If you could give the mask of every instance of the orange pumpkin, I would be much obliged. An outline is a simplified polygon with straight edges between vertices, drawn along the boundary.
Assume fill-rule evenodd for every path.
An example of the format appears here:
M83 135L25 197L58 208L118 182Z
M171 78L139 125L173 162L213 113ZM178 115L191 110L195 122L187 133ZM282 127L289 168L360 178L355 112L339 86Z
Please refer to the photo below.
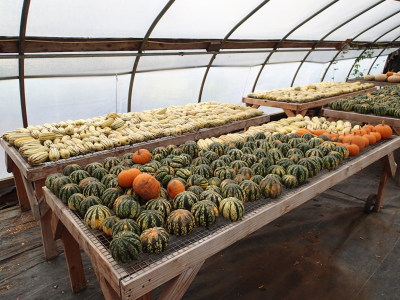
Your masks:
M318 136L326 133L326 130L324 129L317 129L313 131L313 134Z
M360 135L361 136L367 134L367 131L364 129L355 129L351 131L353 132L352 133L356 135Z
M366 133L370 133L372 130L373 132L374 126L370 124L367 124L363 126L363 130L364 129L368 132Z
M370 133L363 136L366 137L369 141L369 145L375 144L376 142L376 137L372 134Z
M375 131L371 131L370 135L371 134L374 135L376 139L376 143L377 142L381 140L381 134L380 133Z
M130 169L121 171L118 175L118 184L122 187L126 187L124 188L131 187L135 178L140 174L141 174L141 171L135 168Z
M300 136L301 136L306 133L311 133L311 131L305 128L301 128L301 129L296 130L296 133Z
M149 200L154 198L159 197L161 189L161 185L159 181L149 174L145 173L144 173L137 175L133 182L132 187L133 189L139 196L145 200Z
M357 135L347 135L343 140L344 143L355 144L358 146L360 151L364 149L365 145L365 141L361 136Z
M180 180L174 179L170 181L167 186L167 191L168 195L171 199L175 198L175 196L184 191L185 191L185 186Z
M365 147L369 146L369 139L364 135L360 136L362 137L364 141Z
M136 164L144 164L148 163L151 159L151 152L146 149L140 149L133 153L132 157L132 161Z
M388 77L393 75L395 73L391 71L387 72L386 74Z
M351 156L355 156L359 154L360 150L360 148L355 144L345 144L345 146L349 151L349 155Z
M382 124L377 125L374 127L375 131L379 132L381 135L382 139L390 138L392 136L393 132L390 126L386 125L382 122Z

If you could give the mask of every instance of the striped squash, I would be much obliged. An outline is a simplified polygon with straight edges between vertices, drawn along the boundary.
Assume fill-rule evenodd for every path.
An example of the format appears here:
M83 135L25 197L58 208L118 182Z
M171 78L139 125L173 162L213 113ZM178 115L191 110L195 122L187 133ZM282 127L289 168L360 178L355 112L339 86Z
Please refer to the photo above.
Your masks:
M102 229L102 225L104 220L109 217L111 216L111 212L109 208L103 205L99 204L89 207L85 214L84 219L85 224L90 228L93 229Z
M231 167L234 171L236 175L240 169L244 167L248 167L248 164L245 162L241 160L237 160L233 161L230 165L230 169Z
M186 141L181 147L183 152L190 155L193 158L197 157L199 152L199 148L196 142L192 141Z
M189 211L185 209L179 209L172 211L170 215L168 216L166 225L167 229L170 234L174 234L176 236L184 236L192 232L195 226L195 220L193 214Z
M288 158L293 155L298 155L302 157L300 158L304 157L304 154L300 149L296 148L293 148L289 149L286 155L287 158L288 156Z
M187 181L189 177L193 175L192 171L188 170L190 169L185 168L181 168L177 170L176 169L175 176L176 177L178 177L184 179L186 181Z
M155 227L147 229L140 234L140 238L142 246L142 251L146 253L150 253L159 254L163 252L167 248L169 240L169 235L167 231L163 228L161 227Z
M201 193L199 197L200 201L206 200L211 201L214 203L215 203L218 207L220 202L223 199L221 195L215 191L211 190L207 190L202 193Z
M104 176L108 174L108 172L105 168L101 167L97 167L99 168L96 168L92 171L91 176L99 180L100 182L103 177Z
M238 199L233 197L228 197L230 198L226 198L221 201L219 207L219 211L223 217L227 220L233 221L237 221L242 219L244 214L244 206L242 201Z
M121 160L117 157L108 157L103 160L103 167L108 171L115 166L119 165L119 164Z
M209 185L206 189L206 191L209 191L210 190L215 192L219 194L222 194L222 191L220 187L215 185Z
M324 156L323 152L319 149L313 148L311 149L307 151L306 150L305 157L311 157L313 156L322 157Z
M232 149L228 151L227 154L228 155L231 157L232 161L238 160L242 160L241 159L244 154L241 150L237 149Z
M141 231L140 232L140 228L138 225L133 219L127 218L125 219L121 219L115 223L112 227L112 236L114 237L122 232L127 231L129 231L139 235Z
M209 151L215 152L218 156L220 156L224 154L224 147L221 143L215 142L211 143L208 147Z
M101 204L100 198L99 198L95 196L88 196L80 203L79 212L81 216L85 216L86 212L87 212L88 208L94 205Z
M202 187L198 186L193 185L195 186L191 186L186 189L186 191L189 191L194 193L198 196L205 190Z
M264 176L260 175L254 175L250 180L254 182L259 185L260 183L264 178Z
M209 228L208 227L216 223L218 214L218 210L217 205L213 202L209 200L203 200L194 204L191 209L191 213L193 214L195 221L195 225Z
M286 156L288 151L293 147L290 144L286 143L282 143L277 145L277 149L281 151L284 156Z
M223 198L227 198L232 197L236 198L242 201L244 201L245 198L243 189L237 184L235 183L230 183L228 184L222 188L222 194Z
M116 216L110 216L103 221L102 225L102 229L104 233L110 236L112 236L112 227L121 219Z
M218 159L216 160L215 160L211 163L209 168L211 169L211 174L213 174L213 173L218 167L222 167L227 166L226 162L224 160ZM204 176L204 175L197 172L196 173L196 168L198 168L199 167L195 167L194 172L197 174L203 175L204 177L208 178L212 177L212 175L208 175L208 172L207 174L209 177ZM204 164L200 165L201 166Z
M185 209L190 211L192 206L197 202L198 202L198 197L194 192L188 191L184 191L175 196L175 198L173 200L173 205L174 209Z
M85 178L90 177L89 173L87 171L80 169L81 170L76 170L69 174L69 176L74 184L79 184L79 182Z
M278 165L273 165L268 168L267 169L267 173L270 174L275 174L281 177L286 174L286 172L284 168L282 166Z
M316 148L318 146L323 142L322 139L321 139L317 137L313 137L315 138L310 138L312 139L308 140L308 143L312 148Z
M216 153L212 151L206 151L202 153L201 152L201 156L205 157L210 163L215 160L219 158L219 155Z
M261 197L261 190L258 184L257 184L253 181L249 180L245 180L240 183L239 186L243 191L244 197L244 202L250 202L259 200Z
M62 187L67 184L72 183L72 181L70 178L70 177L63 175L65 176L60 176L54 179L52 182L50 189L58 198L59 194L59 193Z
M218 167L214 172L214 176L220 178L221 180L228 179L233 179L235 176L235 171L230 167Z
M253 152L253 154L257 159L258 160L260 159L268 156L268 154L266 150L260 148L256 148Z
M67 204L70 196L76 193L81 193L81 189L80 188L77 184L73 183L68 183L61 187L61 188L58 195L60 199L61 200L65 203Z
M277 160L277 165L281 166L286 170L288 166L295 164L293 163L295 162L288 158L283 158L278 161Z
M49 175L46 177L45 184L46 187L51 190L51 187L54 180L59 177L64 176L66 176L61 173L56 173Z
M247 167L243 167L236 173L242 175L243 175L247 180L251 178L251 177L255 175L254 172L251 168Z
M104 176L103 177L100 182L107 187L109 187L110 182L116 179L114 178L117 178L117 175L115 174L107 174Z
M308 179L309 175L307 167L303 166L299 164L293 164L295 165L291 165L286 169L286 173L289 175L292 175L296 177L298 181L299 184L301 184L305 182Z
M211 163L210 160L203 156L200 156L192 160L191 165L193 166L197 166L203 164L209 165Z
M232 156L230 156L226 154L221 156L220 155L219 160L220 160L224 161L226 165L228 165L233 161L231 157Z
M92 162L94 163L87 164L84 168L84 170L88 172L91 175L89 176L95 177L92 174L93 171L98 168L103 168L103 164L98 162Z
M142 210L138 217L137 217L136 221L141 230L142 231L143 231L149 228L156 227L163 227L164 225L164 216L160 211L156 210Z
M82 167L80 165L76 164L70 164L66 166L65 166L63 170L63 174L66 176L68 176L74 171L78 170L82 170Z
M277 179L272 177L267 177L267 176L259 183L262 195L266 198L272 198L272 199L276 198L280 196L282 192L282 186L281 182Z
M164 219L166 219L171 212L172 208L172 207L169 201L163 198L160 197L149 200L150 201L146 202L145 207L146 210L156 210L162 213Z
M113 166L109 171L108 170L109 174L120 175L118 174L125 170L127 169L124 166L120 165L115 165L117 166ZM105 176L109 175L107 174L102 177L103 178Z
M317 161L313 160L310 156L310 158L303 158L299 160L298 164L303 166L307 168L309 175L309 177L312 177L318 174L319 171L321 170L319 166L316 162Z
M132 232L124 232L119 235L114 237L110 244L110 251L112 256L117 262L124 263L128 263L133 261L137 259L142 250L141 242L140 237L136 234Z
M255 175L259 175L264 176L267 174L267 169L263 164L259 163L256 163L252 165L251 168L252 169L254 173L252 177Z
M107 188L100 197L102 204L110 208L111 209L112 208L115 201L115 200L123 194L123 190L121 188L117 187L115 188Z
M276 148L274 148L268 151L269 157L271 160L271 162L273 165L277 163L276 162L283 158L284 158L284 156L282 152Z
M332 155L328 155L322 158L323 162L323 167L328 170L334 170L339 166L340 162L340 161L336 156Z
M287 188L294 188L298 186L299 184L299 183L296 176L292 175L284 175L282 178L282 184Z
M243 161L248 165L246 166L251 166L258 161L258 159L254 154L248 153L250 154L244 154L241 159Z
M250 154L254 153L253 152L253 149L249 147L244 146L241 150L243 153L243 155ZM241 160L243 157L242 155L242 157Z
M96 196L100 198L105 190L106 188L101 182L97 181L92 181L88 183L83 190L83 194L86 196Z
M211 185L220 186L221 182L221 179L217 177L212 177L208 179L208 183L209 187Z
M84 199L85 201L85 196L83 194L79 193L74 193L76 194L72 194L68 199L68 205L69 209L73 210L74 211L79 211L80 209L81 203Z
M96 178L92 177L87 177L83 179L79 182L79 187L83 190L90 182L95 181L99 182Z
M193 170L194 175L199 175L207 179L212 177L213 171L210 166L209 166L205 164L201 164L199 165L194 167L194 172ZM217 161L216 159L214 162Z
M304 153L305 153L309 150L313 148L307 143L301 143L297 145L297 148L303 152Z
M129 195L125 195L117 198L114 203L121 197L124 197L124 199L118 203L117 202L115 211L116 215L122 219L125 218L129 218L136 219L139 214L140 214L141 210L140 203L134 200L133 201L133 197L129 198L127 196Z

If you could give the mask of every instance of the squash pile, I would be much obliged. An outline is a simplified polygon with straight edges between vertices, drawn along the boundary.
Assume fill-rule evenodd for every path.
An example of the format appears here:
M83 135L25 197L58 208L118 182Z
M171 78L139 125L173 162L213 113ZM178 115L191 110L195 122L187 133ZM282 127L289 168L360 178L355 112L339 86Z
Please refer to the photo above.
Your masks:
M354 127L341 136L329 132L325 129L310 130L304 126L290 133L254 131L241 139L227 141L223 143L214 141L202 149L196 141L188 141L179 146L172 145L156 148L150 152L144 149L118 157L108 157L104 161L91 163L84 166L73 164L66 166L62 173L53 174L47 177L45 185L71 209L81 216L89 228L102 231L112 237L110 252L116 261L126 263L136 259L143 252L158 254L166 250L171 236L184 236L192 233L196 227L211 227L223 219L234 222L242 219L246 210L246 203L278 198L285 189L296 188L323 170L334 170L350 155L355 155L353 148L373 142L367 131L375 131L382 138L388 137L390 133L384 125L374 127L366 126L362 128ZM299 117L290 119L290 123L301 122ZM287 124L288 119L281 119L280 123Z
M386 116L391 117L400 118L400 86L387 86L371 93L357 95L355 96L333 101L328 104L328 107L334 110L351 111L363 114L371 114L379 116Z
M268 91L256 92L248 94L248 97L252 98L273 100L277 101L297 103L304 103L317 100L323 98L331 97L339 95L357 91L369 88L375 86L371 83L350 82L322 82L303 86L292 87L272 90Z
M6 132L1 136L12 145L16 147L21 155L33 166L47 161L56 161L74 156L105 150L124 145L128 145L162 137L180 135L187 132L192 132L207 127L214 127L235 121L251 118L262 114L261 110L237 105L213 102L206 102L181 106L171 106L167 108L131 113L110 113L104 116L83 120L68 121L37 126L30 126Z
M364 76L364 80L369 81L375 81L395 83L400 83L400 72L395 72L389 71L389 72L382 74L384 73L374 75L370 75L370 74Z

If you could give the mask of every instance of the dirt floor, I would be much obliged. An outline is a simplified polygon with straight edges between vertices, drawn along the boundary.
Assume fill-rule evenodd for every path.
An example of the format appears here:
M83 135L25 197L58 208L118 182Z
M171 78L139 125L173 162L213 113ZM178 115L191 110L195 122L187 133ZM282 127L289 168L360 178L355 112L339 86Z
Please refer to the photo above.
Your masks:
M381 169L380 162L375 164L330 189L308 202L210 258L205 262L183 299L364 299L400 299L400 190L391 179L386 193L384 209L379 213L364 214L363 209L365 200L370 193L376 193ZM75 295L71 291L64 257L62 253L54 260L47 262L43 257L39 227L37 222L33 220L30 213L20 213L18 209L8 208L0 212L0 299L103 299L102 294L88 258L84 256L85 269L88 286L86 290ZM399 150L396 154L396 160L400 161ZM153 294L158 295L159 289Z

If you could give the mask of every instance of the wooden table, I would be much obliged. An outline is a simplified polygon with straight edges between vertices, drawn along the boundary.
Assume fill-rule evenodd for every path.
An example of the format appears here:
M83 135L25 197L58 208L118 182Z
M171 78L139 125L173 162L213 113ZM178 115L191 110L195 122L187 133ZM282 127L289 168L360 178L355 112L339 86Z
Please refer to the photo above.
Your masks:
M383 81L385 82L379 81L367 81L361 78L357 78L359 79L351 79L346 81L349 82L358 82L356 81L363 83L372 83L376 86L380 87L385 86L400 85L400 83L394 83Z
M388 125L392 127L397 134L400 135L400 119L391 117L366 114L359 114L361 113L343 111L324 108L322 112L323 116L332 120L336 120L338 119L354 121L363 122L373 124L379 124L383 122Z
M376 90L376 87L370 88L354 92L339 95L308 102L303 103L278 101L266 99L262 99L243 97L242 102L246 104L246 106L250 106L254 108L258 108L261 106L266 106L279 108L283 109L287 116L292 117L296 116L298 114L305 116L309 108L321 107L330 102L334 100L340 99L346 97L355 95L360 94L372 92Z
M72 290L77 292L85 288L86 284L80 251L80 247L87 253L91 260L102 290L106 299L151 299L151 291L167 282L158 299L180 299L187 289L206 259L309 200L376 161L381 160L383 167L379 184L378 193L375 197L374 210L378 212L383 202L385 188L389 177L395 176L396 166L392 152L400 147L400 137L393 138L379 143L364 150L363 154L348 160L336 170L329 172L325 170L297 189L286 191L275 201L261 200L244 204L246 212L243 220L236 222L228 222L219 217L217 223L208 229L195 228L194 232L185 237L172 237L169 245L165 253L158 255L141 254L139 261L130 265L119 265L112 258L107 248L107 243L98 231L89 230L84 224L82 220L70 210L54 195L47 188L43 188L47 206L42 206L41 214L45 219L44 226L52 229L45 234L44 243L55 244L55 238L63 241Z

